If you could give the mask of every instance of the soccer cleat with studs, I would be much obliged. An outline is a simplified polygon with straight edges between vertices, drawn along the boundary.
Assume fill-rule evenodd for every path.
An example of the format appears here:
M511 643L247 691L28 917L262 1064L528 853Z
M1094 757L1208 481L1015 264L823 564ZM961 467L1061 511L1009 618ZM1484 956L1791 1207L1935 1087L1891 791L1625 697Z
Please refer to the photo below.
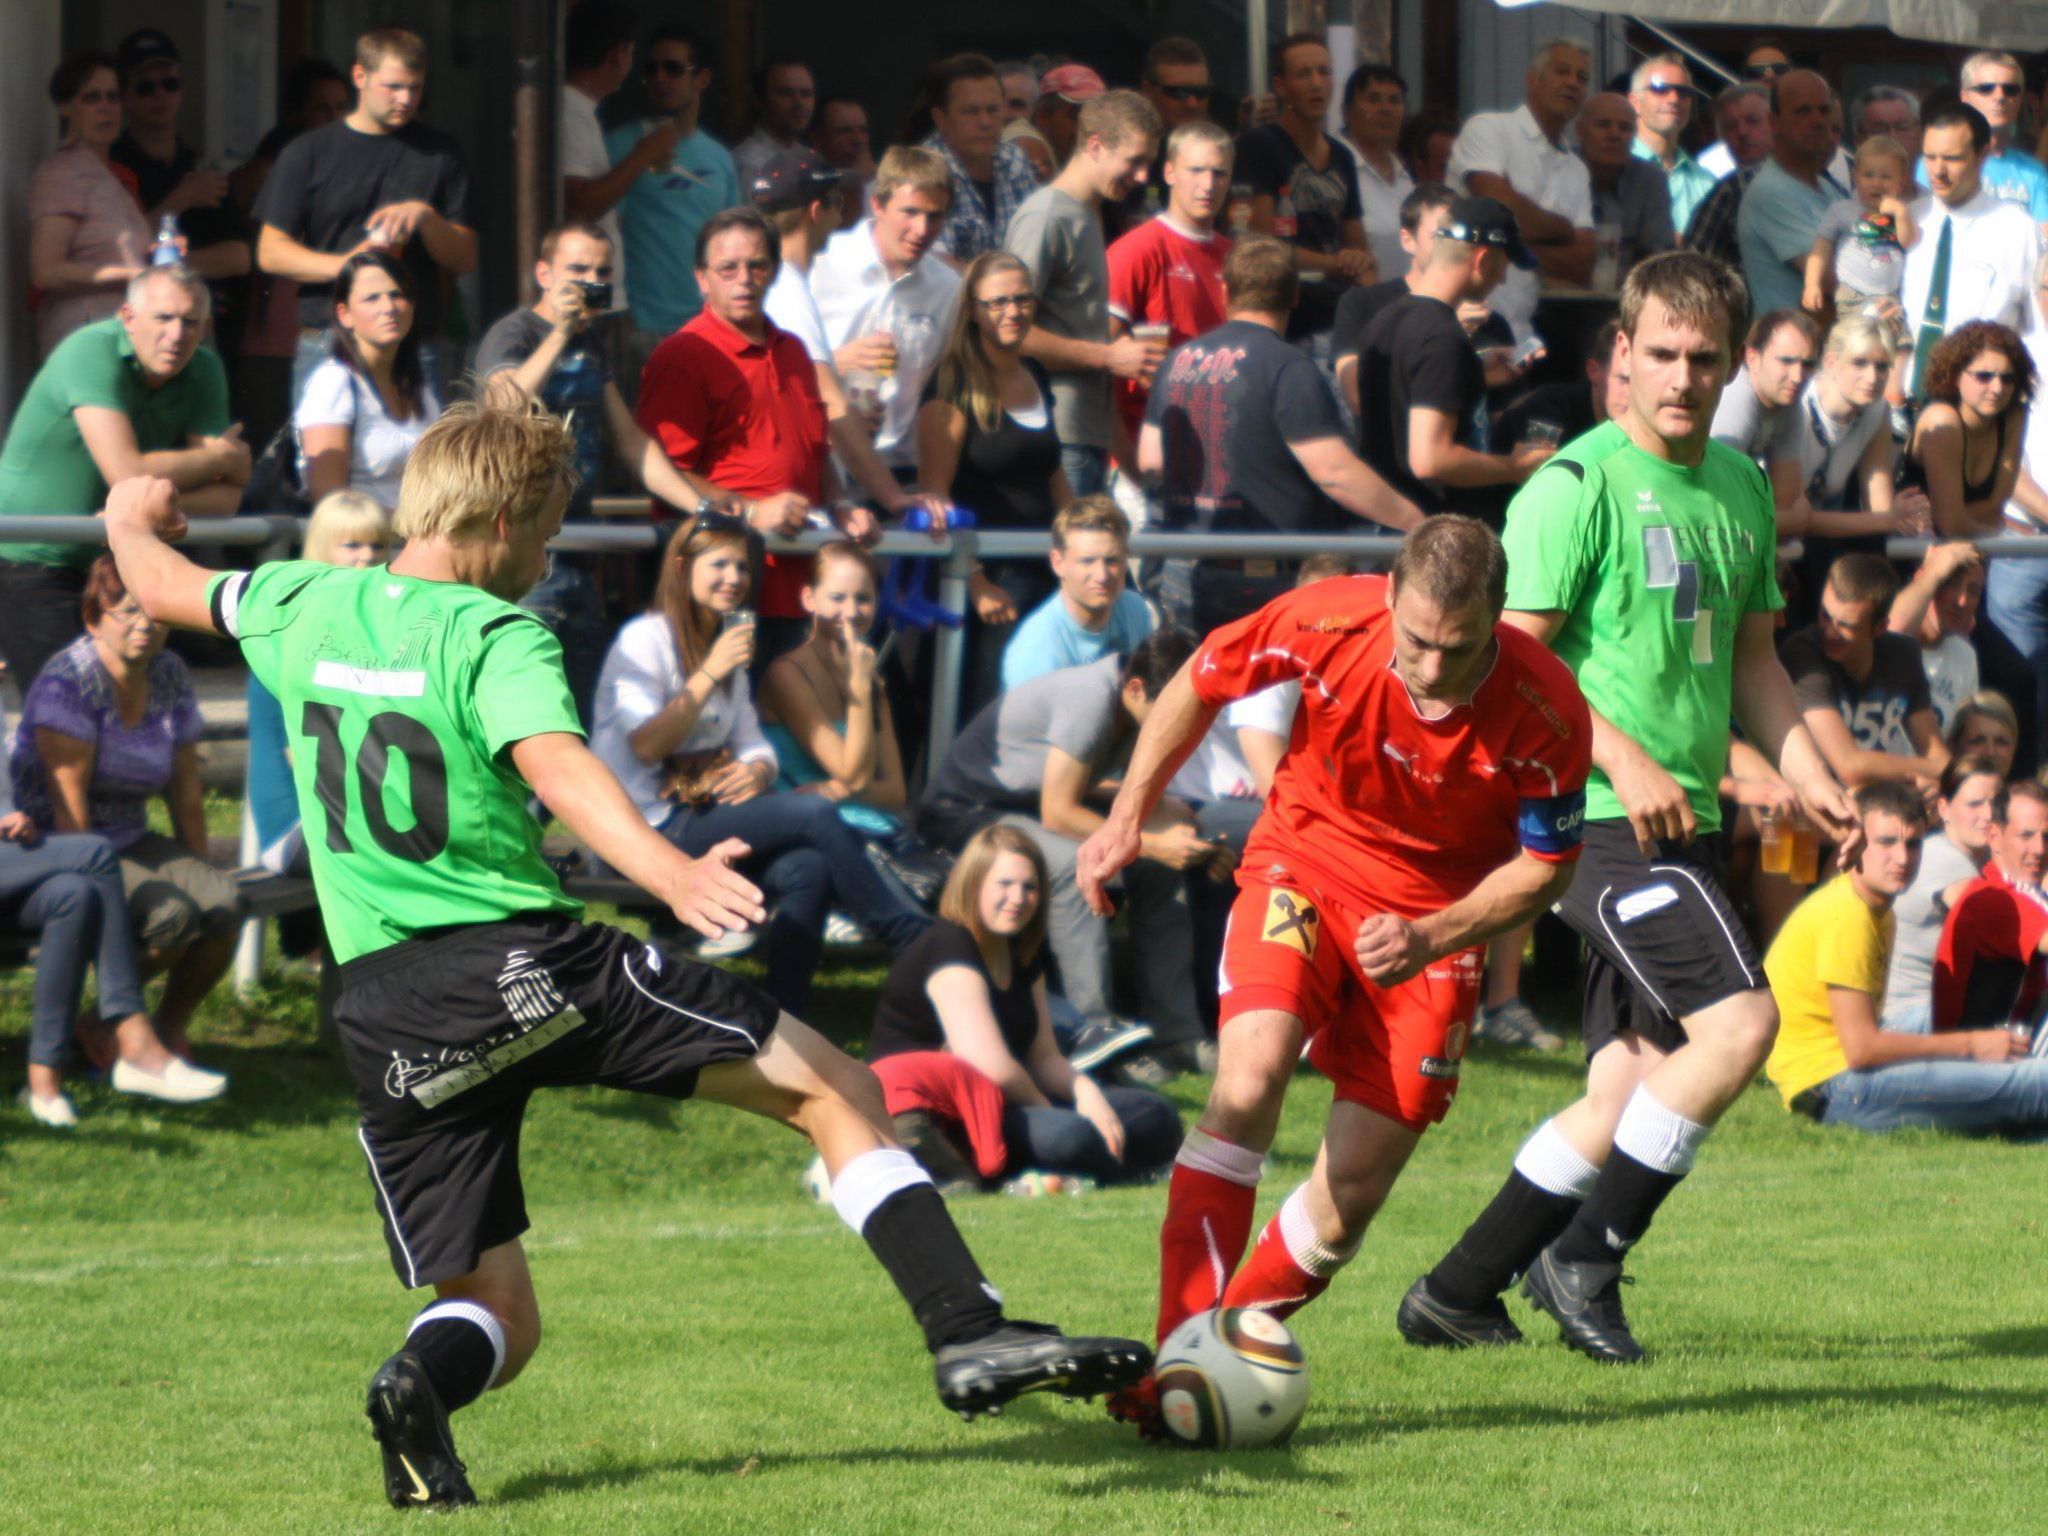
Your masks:
M1397 1331L1407 1342L1421 1346L1455 1348L1510 1345L1522 1342L1524 1337L1498 1298L1493 1298L1489 1305L1473 1308L1453 1305L1430 1291L1427 1274L1416 1281L1400 1301L1396 1316Z
M1152 1352L1138 1341L1111 1337L1067 1337L1050 1325L1010 1321L979 1339L943 1346L935 1356L935 1381L941 1401L968 1421L983 1413L998 1415L1005 1404L1027 1393L1049 1391L1070 1399L1086 1399L1123 1388L1143 1378L1151 1370Z
M447 1416L418 1356L403 1350L382 1365L370 1383L366 1412L381 1449L387 1498L399 1510L464 1507L477 1503L466 1477L466 1467L456 1455Z
M1560 1263L1547 1248L1532 1264L1521 1285L1527 1299L1557 1322L1565 1344L1594 1360L1609 1363L1636 1363L1646 1354L1629 1329L1620 1297L1620 1285L1631 1282L1617 1262Z

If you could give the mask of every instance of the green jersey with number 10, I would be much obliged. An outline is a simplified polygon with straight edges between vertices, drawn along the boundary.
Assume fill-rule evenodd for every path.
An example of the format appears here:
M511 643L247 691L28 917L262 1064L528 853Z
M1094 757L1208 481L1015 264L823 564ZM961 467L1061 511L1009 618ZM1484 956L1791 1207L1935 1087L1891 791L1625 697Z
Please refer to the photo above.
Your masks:
M1519 611L1564 613L1551 648L1571 667L1590 706L1644 749L1686 791L1703 834L1720 826L1719 784L1727 763L1735 635L1744 615L1783 607L1775 572L1775 521L1770 490L1754 461L1712 440L1700 465L1685 467L1645 453L1612 420L1575 439L1533 476L1509 506L1504 539L1509 568L1507 608ZM1626 816L1607 776L1595 767L1588 783L1587 820Z
M530 791L510 764L507 748L523 738L550 732L582 733L554 636L534 616L473 586L304 562L282 562L221 576L208 589L215 626L239 643L252 672L280 701L292 750L292 771L325 928L337 959L347 961L430 929L540 911L581 911L540 855L540 827L526 807Z

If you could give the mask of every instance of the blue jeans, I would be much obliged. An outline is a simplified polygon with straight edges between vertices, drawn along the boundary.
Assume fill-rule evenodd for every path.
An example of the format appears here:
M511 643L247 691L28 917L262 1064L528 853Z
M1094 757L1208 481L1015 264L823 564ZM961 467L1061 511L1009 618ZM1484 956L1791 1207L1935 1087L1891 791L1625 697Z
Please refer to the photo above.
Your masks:
M1103 493L1106 488L1108 473L1108 454L1105 448L1080 444L1061 444L1061 464L1071 493L1076 497Z
M1167 1165L1177 1153L1183 1134L1178 1110L1162 1096L1147 1089L1113 1086L1102 1089L1123 1126L1125 1143L1122 1160L1113 1159L1096 1126L1070 1107L1055 1105L1048 1107L1006 1106L1003 1116L1003 1132L1008 1152L1005 1177L1027 1170L1085 1175L1103 1183L1143 1177Z
M1983 613L2028 661L2035 685L2036 719L2048 719L2048 559L2023 559L1995 557L1988 562Z
M824 925L830 910L842 910L872 937L898 952L927 929L932 918L915 908L869 861L860 836L839 817L837 806L820 795L769 792L733 806L680 807L659 830L686 853L698 858L723 839L740 838L753 850L741 869L761 885L773 913L765 933L768 991L786 1011L801 1016L822 949Z
M48 835L33 846L0 842L0 919L15 929L39 932L41 945L34 982L28 1060L34 1065L63 1069L88 962L98 966L98 1010L113 1021L146 1011L119 861L104 838L88 834Z
M1955 1059L1912 1061L1841 1073L1825 1082L1822 1123L1848 1125L1872 1133L1908 1127L1925 1127L1970 1132L2006 1132L2032 1140L2048 1137L2048 1058L2030 1058L2004 1063L1984 1063Z

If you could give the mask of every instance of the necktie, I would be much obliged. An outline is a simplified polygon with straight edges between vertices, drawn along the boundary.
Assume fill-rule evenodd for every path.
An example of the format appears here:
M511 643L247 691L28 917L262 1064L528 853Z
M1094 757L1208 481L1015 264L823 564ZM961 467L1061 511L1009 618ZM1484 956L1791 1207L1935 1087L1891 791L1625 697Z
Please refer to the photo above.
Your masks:
M1914 399L1924 398L1924 379L1931 353L1945 335L1945 317L1953 234L1953 219L1945 216L1937 243L1929 289L1922 320L1917 333L1910 393Z

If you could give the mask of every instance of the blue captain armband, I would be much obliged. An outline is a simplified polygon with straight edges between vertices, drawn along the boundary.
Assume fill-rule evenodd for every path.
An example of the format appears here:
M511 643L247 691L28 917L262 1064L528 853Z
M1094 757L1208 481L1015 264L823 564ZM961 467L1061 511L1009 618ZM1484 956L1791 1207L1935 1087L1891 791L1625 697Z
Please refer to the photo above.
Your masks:
M1583 788L1566 794L1543 798L1522 798L1519 802L1517 822L1519 840L1523 848L1538 857L1561 858L1575 852L1581 844L1586 797Z

